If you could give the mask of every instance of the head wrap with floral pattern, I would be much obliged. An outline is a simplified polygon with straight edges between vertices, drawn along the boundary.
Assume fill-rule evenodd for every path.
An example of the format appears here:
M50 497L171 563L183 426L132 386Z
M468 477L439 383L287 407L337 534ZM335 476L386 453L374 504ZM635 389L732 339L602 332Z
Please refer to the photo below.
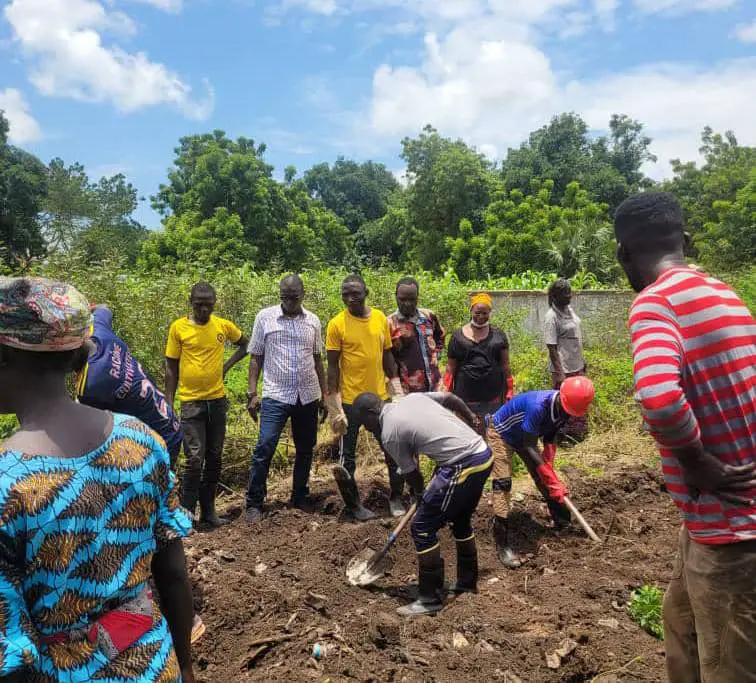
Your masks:
M0 344L19 349L37 352L60 352L78 349L83 345L90 333L91 314L87 300L79 291L69 284L42 278L18 278L0 277Z

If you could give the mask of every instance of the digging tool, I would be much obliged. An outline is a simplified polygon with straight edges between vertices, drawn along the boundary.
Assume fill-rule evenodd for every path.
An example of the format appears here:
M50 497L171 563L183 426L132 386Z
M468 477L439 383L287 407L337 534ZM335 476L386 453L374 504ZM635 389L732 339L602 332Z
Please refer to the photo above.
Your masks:
M564 496L564 503L581 526L585 531L591 540L597 543L601 543L600 539L569 498L570 497Z
M413 518L417 509L416 501L405 514L391 533L383 547L377 552L369 548L364 549L350 561L346 571L347 578L350 584L358 586L366 586L371 584L382 577L384 573L390 569L393 564L387 554L404 528Z

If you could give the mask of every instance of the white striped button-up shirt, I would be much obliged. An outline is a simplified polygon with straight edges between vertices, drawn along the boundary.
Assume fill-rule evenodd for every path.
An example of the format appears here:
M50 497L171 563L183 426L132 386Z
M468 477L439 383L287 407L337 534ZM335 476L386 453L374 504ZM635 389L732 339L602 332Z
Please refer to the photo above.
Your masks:
M314 355L323 353L320 319L305 308L297 318L284 315L280 304L261 310L256 317L248 349L250 355L263 356L263 396L291 405L296 404L298 399L303 405L321 399L321 392L314 361Z

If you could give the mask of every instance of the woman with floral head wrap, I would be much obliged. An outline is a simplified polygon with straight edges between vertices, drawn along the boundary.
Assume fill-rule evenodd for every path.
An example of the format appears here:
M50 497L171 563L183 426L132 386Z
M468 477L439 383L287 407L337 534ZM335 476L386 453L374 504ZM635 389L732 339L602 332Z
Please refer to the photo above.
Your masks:
M0 445L0 571L0 679L13 681L134 682L178 681L193 682L190 640L193 611L182 541L192 525L179 504L164 442L154 432L132 417L97 410L74 402L67 391L66 382L91 328L88 301L70 285L38 278L0 279L0 413L17 415L21 429ZM152 572L163 613L157 607L147 586Z
M493 308L492 297L486 293L476 293L471 298L471 319L469 323L453 333L448 348L448 360L446 373L442 381L444 390L453 392L462 399L481 420L481 429L494 454L492 481L494 515L493 535L501 561L508 566L519 566L509 547L507 539L507 522L510 504L512 455L495 436L492 425L484 428L483 421L487 415L493 415L502 405L513 397L513 381L509 360L509 341L504 331L490 325L490 318Z

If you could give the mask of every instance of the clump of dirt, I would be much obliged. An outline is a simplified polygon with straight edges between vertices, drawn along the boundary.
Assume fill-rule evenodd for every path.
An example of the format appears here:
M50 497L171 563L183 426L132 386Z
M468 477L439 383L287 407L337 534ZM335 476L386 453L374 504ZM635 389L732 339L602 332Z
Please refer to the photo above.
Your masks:
M403 534L393 552L396 562L390 574L369 589L349 586L344 572L350 558L366 546L380 548L395 520L380 519L361 525L343 522L332 483L323 480L316 492L317 514L277 507L258 525L247 525L241 517L217 532L193 535L186 544L198 607L208 631L194 649L199 680L214 683L244 680L269 682L325 681L400 682L404 683L478 681L549 683L665 680L663 646L631 621L624 607L633 588L650 581L665 585L672 571L678 516L654 471L623 466L600 477L588 478L566 468L573 500L605 543L593 545L578 527L557 533L545 529L546 510L536 493L527 492L512 516L517 550L526 554L523 568L509 572L499 564L488 528L491 509L484 497L475 518L481 569L479 593L451 599L439 616L402 621L394 610L412 597L406 584L415 577L415 557L409 534ZM380 513L386 510L384 483L376 480L362 487L367 504ZM444 532L442 546L449 578L456 574L453 540Z

